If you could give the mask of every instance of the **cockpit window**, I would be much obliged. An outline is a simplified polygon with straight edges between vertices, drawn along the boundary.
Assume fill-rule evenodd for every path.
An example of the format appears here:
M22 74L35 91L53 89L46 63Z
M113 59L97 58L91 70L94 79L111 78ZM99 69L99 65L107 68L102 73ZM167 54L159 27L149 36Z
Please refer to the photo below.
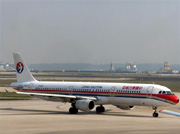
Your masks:
M168 95L173 95L173 93L169 91L166 91Z
M174 94L170 91L159 91L159 94L165 94L172 95Z

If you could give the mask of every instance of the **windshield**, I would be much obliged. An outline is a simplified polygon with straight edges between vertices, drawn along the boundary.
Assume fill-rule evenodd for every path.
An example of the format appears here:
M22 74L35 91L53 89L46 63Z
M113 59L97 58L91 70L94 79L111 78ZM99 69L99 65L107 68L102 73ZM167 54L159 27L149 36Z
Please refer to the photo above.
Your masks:
M174 94L170 91L159 91L159 94L165 94L172 95Z
M167 94L172 95L173 93L169 91L166 91Z

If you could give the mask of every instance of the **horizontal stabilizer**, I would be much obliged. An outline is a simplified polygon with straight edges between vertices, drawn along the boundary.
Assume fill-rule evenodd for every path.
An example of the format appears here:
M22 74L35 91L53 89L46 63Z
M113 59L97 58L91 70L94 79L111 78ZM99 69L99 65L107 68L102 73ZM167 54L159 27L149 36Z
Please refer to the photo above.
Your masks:
M159 112L172 115L179 116L180 118L180 113L178 112L171 111L167 110L160 110Z

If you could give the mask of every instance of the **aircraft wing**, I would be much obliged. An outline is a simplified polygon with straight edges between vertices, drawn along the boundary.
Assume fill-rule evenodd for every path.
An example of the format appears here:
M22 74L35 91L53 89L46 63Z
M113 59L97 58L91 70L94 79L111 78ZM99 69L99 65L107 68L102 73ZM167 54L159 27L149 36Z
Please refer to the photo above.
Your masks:
M68 95L54 94L43 93L39 93L25 92L15 92L18 94L32 95L35 96L50 97L53 97L67 99L86 99L93 100L97 100L97 98L95 97L79 96L72 95Z
M171 111L167 110L160 110L159 112L172 115L179 116L180 118L180 113L178 112Z

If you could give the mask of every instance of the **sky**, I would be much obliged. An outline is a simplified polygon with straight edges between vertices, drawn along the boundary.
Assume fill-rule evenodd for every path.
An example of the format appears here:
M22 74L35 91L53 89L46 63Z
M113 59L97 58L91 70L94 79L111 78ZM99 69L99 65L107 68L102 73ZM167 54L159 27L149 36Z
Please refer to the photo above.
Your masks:
M90 63L94 64L121 63L131 62L136 63L163 63L164 61L168 61L172 64L180 64L180 0L27 0L0 0L0 61L13 62L12 52L20 52L28 64L45 63Z

